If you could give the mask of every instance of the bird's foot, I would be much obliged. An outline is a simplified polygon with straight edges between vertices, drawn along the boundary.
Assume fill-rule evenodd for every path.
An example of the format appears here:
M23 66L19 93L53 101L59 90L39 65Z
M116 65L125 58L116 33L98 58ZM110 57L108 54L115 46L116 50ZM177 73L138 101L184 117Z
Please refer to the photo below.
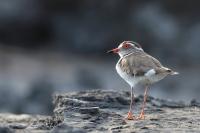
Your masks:
M144 120L145 118L145 116L144 111L142 111L139 116L138 118L137 116L137 120Z
M136 120L136 118L130 110L128 113L128 115L126 119L129 120Z

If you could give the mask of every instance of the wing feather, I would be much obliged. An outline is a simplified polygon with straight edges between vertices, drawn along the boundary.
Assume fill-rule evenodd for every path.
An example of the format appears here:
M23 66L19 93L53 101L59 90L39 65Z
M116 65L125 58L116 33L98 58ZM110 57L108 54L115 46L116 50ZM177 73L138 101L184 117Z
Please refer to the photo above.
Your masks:
M153 69L156 71L158 68L158 71L161 67L162 69L162 65L158 60L151 56L145 53L141 53L137 54L133 53L134 54L131 54L123 58L120 63L120 66L124 72L125 72L129 75L133 75L142 76L150 70Z

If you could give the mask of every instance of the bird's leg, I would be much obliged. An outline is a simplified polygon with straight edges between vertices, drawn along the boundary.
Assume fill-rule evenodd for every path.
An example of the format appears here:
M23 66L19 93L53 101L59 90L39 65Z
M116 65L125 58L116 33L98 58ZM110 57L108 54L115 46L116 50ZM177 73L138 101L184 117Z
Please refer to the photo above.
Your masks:
M133 91L133 87L131 87L131 100L130 107L127 118L129 120L134 120L135 119L135 115L134 117L132 110L133 111L134 97Z
M140 114L138 118L136 119L143 120L145 119L144 109L146 104L147 96L147 92L149 87L147 86L145 87L144 98L142 106L142 109Z

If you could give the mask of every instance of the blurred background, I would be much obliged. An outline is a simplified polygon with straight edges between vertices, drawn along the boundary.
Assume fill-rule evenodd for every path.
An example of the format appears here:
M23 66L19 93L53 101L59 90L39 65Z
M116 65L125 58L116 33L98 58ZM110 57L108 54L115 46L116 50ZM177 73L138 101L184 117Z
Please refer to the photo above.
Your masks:
M200 60L200 19L199 15L200 9L200 1L196 0L192 1L172 0L155 0L151 1L141 0L111 0L107 1L93 0L0 0L0 112L25 113L52 114L52 95L56 92L66 92L93 89L102 89L118 91L124 90L129 92L130 88L117 74L115 70L115 65L119 57L116 55L106 54L106 51L118 46L121 41L130 40L140 43L145 51L159 59L164 65L178 71L180 75L172 77L170 76L151 87L150 95L160 98L188 102L192 99L200 100L200 78L199 74ZM143 89L140 87L135 89L135 93L138 95L143 93Z

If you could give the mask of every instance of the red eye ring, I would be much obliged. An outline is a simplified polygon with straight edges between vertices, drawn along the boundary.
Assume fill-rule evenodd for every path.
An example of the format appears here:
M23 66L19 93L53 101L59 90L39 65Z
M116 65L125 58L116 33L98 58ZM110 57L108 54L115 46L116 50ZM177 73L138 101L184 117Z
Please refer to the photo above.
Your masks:
M130 47L130 44L125 44L124 43L123 48L127 48L126 49Z

